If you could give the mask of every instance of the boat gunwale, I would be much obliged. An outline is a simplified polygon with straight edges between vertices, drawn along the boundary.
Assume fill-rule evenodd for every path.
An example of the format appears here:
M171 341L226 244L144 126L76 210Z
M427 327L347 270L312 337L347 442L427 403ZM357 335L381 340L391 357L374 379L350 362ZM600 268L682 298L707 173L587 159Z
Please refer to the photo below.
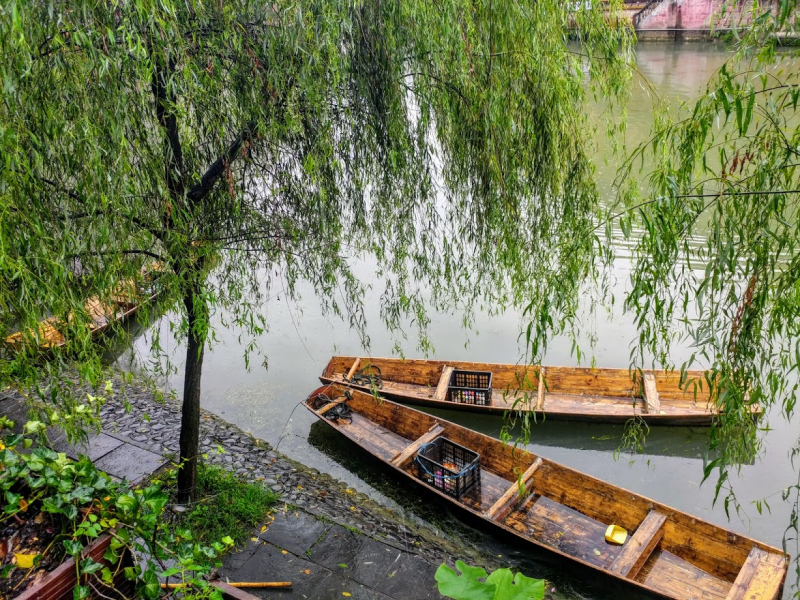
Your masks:
M682 395L693 395L695 399L686 399L674 394L663 395L659 392L662 403L669 406L671 402L691 402L695 405L691 411L674 407L675 412L664 414L649 413L641 411L634 414L607 412L590 412L555 410L547 407L521 410L498 406L486 406L455 403L434 398L423 398L389 390L379 389L382 395L417 405L484 413L503 414L510 410L531 413L559 420L582 420L612 423L623 423L633 418L639 418L650 424L665 425L710 426L720 413L710 400L698 401L698 392L683 391ZM572 372L583 372L599 376L606 374L632 373L629 369L532 365L415 359L334 355L328 362L319 378L321 382L329 384L348 384L346 380L339 380L334 377L336 362L374 361L378 363L385 361L391 364L422 363L438 369L446 366L471 365L479 369L489 370L494 366L500 371L516 369L554 369ZM698 380L705 382L705 371L689 369L687 381ZM669 376L678 371L656 370L642 370L641 374L653 374L661 376ZM620 399L625 397L613 394L593 393L585 397ZM578 400L582 395L556 390L547 390L547 394L571 396ZM756 419L764 410L757 403L751 407L751 414ZM365 391L370 391L369 387L357 384L349 384L353 387ZM396 379L384 378L385 380L400 383ZM501 391L505 388L492 387L494 391ZM421 387L423 383L409 383ZM506 386L505 390L510 392L511 386ZM533 395L535 390L527 390Z
M755 547L771 554L779 555L785 560L781 585L782 590L788 571L789 557L782 550L730 530L617 485L605 481L524 449L515 449L515 458L530 458L529 464L541 457L544 465L580 476L585 489L593 490L606 486L612 488L621 495L629 495L648 506L649 510L654 510L664 514L669 522L675 527L691 529L691 523L700 521L721 537L715 539L705 533L699 534L720 544L724 535L728 544L735 545L746 555ZM488 519L482 512L447 495L431 486L425 485L405 468L401 468L367 448L352 431L326 419L309 405L309 399L334 387L344 390L349 387L344 383L334 383L321 386L303 401L303 405L313 414L376 458L404 475L410 480L465 510L484 521L499 527L505 531L546 551L552 552L625 583L633 584L650 593L667 598L676 598L636 580L616 575L603 567L543 543L505 524L503 519L496 521ZM382 402L388 402L402 412L406 411L426 417L415 422L423 423L430 419L444 427L464 431L481 439L484 445L504 445L502 441L441 418L383 398ZM702 571L710 577L733 585L734 581L707 571L686 558L676 555L683 561ZM364 418L384 429L402 437L410 443L415 441L370 419L368 415L356 411ZM508 475L489 468L485 469L504 479L511 485L515 481L506 479ZM566 504L561 504L591 519L598 520ZM357 390L352 391L374 399L373 395ZM668 544L665 548L674 553L679 549ZM545 493L541 495L558 503L558 501ZM472 448L483 455L482 449ZM726 563L735 564L729 558ZM731 535L737 540L731 542ZM744 562L737 568L742 569ZM590 484L601 484L594 487Z
M471 412L485 414L502 415L508 412L525 412L542 418L543 422L548 418L560 421L587 421L612 424L622 424L634 418L640 418L651 425L655 424L662 425L706 427L711 425L716 414L708 412L680 412L664 414L649 414L645 413L627 414L620 414L596 412L562 411L550 408L521 410L508 407L490 406L456 403L444 400L429 399L409 396L379 388L380 395L395 400L418 406L423 406L448 410ZM323 376L318 378L324 384L347 385L346 381ZM370 387L350 383L350 387L366 393L370 392Z

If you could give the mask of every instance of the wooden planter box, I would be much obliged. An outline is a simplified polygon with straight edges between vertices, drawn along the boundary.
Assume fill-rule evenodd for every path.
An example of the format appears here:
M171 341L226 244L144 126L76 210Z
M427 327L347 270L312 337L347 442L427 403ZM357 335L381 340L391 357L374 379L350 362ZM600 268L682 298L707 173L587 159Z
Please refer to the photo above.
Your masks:
M76 572L74 559L70 558L64 562L37 582L26 589L16 600L71 600L73 596L73 590L76 585ZM121 559L123 563L113 581L113 589L105 586L100 590L105 597L120 600L133 598L135 589L134 582L127 580L124 575L124 567L133 565L130 555L126 552ZM102 558L112 539L109 534L101 534L83 553L83 558L90 557L94 560L108 566L112 571L116 570L117 565L111 565ZM257 597L219 581L211 583L220 590L226 600L258 600ZM98 594L93 591L92 598L99 598Z
M71 600L73 596L73 590L76 585L76 570L74 559L70 558L47 574L40 580L26 589L21 595L17 596L17 600ZM124 566L133 566L130 557L127 553L120 559L124 562L113 581L114 589L104 586L100 591L107 597L116 599L131 598L134 594L134 582L127 580L124 576ZM101 534L83 553L83 558L90 557L94 560L103 564L116 571L116 565L111 565L102 558L112 538L107 534ZM99 597L93 591L92 597Z

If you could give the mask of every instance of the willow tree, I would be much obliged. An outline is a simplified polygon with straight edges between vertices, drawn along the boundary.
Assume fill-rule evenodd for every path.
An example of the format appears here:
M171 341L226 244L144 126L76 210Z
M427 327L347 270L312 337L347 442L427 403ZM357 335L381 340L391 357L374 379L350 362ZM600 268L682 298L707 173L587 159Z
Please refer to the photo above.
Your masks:
M701 97L672 110L659 106L652 139L634 151L620 171L622 211L621 229L635 239L635 262L625 306L634 315L639 331L634 360L647 356L670 365L670 352L676 342L692 347L694 352L681 368L688 368L698 360L711 367L709 377L716 384L714 400L723 414L712 430L711 446L718 456L706 465L705 477L717 471L717 495L724 491L725 507L738 506L728 482L728 470L752 459L760 451L759 423L750 417L754 404L790 419L795 414L800 350L800 194L800 65L796 47L782 47L781 42L797 38L800 9L798 0L782 0L776 3L725 3L738 37L729 60L715 73ZM641 170L646 174L644 193L631 181L641 178ZM797 503L790 527L797 529Z
M309 280L326 307L363 329L362 299L365 286L351 271L351 256L374 256L383 290L380 316L393 330L412 317L424 333L426 308L512 301L535 290L553 310L547 320L570 313L580 278L593 269L596 246L590 235L564 245L591 222L598 201L587 152L591 137L581 105L588 90L615 98L624 85L631 33L626 27L609 27L602 11L584 6L572 13L561 0L345 1L341 0L255 1L145 0L12 2L0 8L0 95L0 274L1 332L33 330L44 314L62 315L68 344L42 365L32 332L2 366L2 379L26 389L44 421L58 411L73 416L84 401L71 392L63 373L77 363L79 376L94 382L101 372L98 351L89 341L90 321L83 304L88 294L109 300L123 283L141 278L142 262L153 259L162 265L158 284L175 303L173 323L186 339L179 483L180 498L189 498L195 485L203 352L209 337L209 307L225 306L233 324L252 334L264 327L265 274L277 273L293 293L297 281ZM583 39L580 53L568 45L568 29Z

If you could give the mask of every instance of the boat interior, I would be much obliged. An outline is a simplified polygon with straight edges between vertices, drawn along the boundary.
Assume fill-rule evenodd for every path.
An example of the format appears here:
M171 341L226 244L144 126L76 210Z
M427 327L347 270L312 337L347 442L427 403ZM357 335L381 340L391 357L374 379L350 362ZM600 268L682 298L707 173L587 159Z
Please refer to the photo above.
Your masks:
M438 361L336 356L331 359L322 376L323 382L343 382L360 373L375 374L379 368L382 381L381 394L423 404L454 404L447 401L447 389L453 370L487 371L492 373L491 403L487 406L469 406L470 410L504 411L508 409L539 412L566 418L617 417L623 421L637 414L653 421L695 417L698 423L709 422L716 411L711 397L710 386L703 371L687 371L682 381L680 372L652 371L642 373L619 369L511 365L452 361ZM355 383L361 390L369 387Z
M318 389L305 403L320 418L340 404L347 404L349 416L327 420L329 424L372 454L415 480L418 475L416 452L440 436L480 454L480 482L458 501L429 486L429 490L461 505L465 509L525 539L621 579L626 579L666 597L706 599L775 598L781 591L787 568L786 558L780 551L520 449L513 449L498 440L416 410L333 383ZM625 545L609 544L604 537L609 524L624 528L629 534ZM753 590L760 590L763 595L751 596Z
M84 307L85 316L88 320L88 326L92 333L98 333L104 330L116 321L126 318L138 310L142 304L155 298L155 292L144 292L136 288L132 281L113 294L109 302L104 302L97 295L86 300ZM64 319L55 316L51 316L39 322L34 332L40 348L50 348L64 346L67 342L64 334L65 324ZM11 346L21 343L23 339L23 332L19 331L5 338L6 343ZM74 315L68 315L68 321L72 322Z

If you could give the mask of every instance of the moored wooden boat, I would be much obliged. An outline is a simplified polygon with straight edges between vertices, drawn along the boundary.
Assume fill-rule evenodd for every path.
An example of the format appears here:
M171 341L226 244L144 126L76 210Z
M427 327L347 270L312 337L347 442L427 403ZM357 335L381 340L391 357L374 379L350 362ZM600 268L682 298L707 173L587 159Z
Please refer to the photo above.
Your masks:
M132 317L145 305L155 300L160 292L152 286L149 290L138 289L132 281L121 286L112 296L110 302L103 302L97 295L87 299L84 305L84 310L90 321L89 326L91 330L92 336L98 336L112 327L114 323L125 321ZM36 331L32 332L40 348L44 350L65 346L67 342L64 332L67 328L65 321L57 316L51 316L39 322ZM12 349L19 346L23 342L25 335L21 330L6 337L5 344Z
M659 597L674 599L774 600L780 597L788 567L788 557L777 549L528 452L512 449L495 439L413 409L336 383L320 387L305 402L306 408L388 466L450 502L521 539ZM479 454L480 482L458 500L436 487L420 482L417 452L440 436ZM629 533L624 545L609 544L604 536L612 523ZM331 419L331 412L341 416Z
M551 419L623 423L635 416L652 425L710 425L719 413L711 398L710 387L703 371L688 371L683 382L679 372L655 371L634 372L624 369L536 366L484 363L345 356L333 356L320 378L323 383L346 382L358 389L378 392L383 396L400 402L431 407L501 414L508 410L528 412ZM448 387L453 371L491 372L491 392L487 404L456 402L448 400ZM380 387L371 386L369 375L380 374ZM752 412L757 415L761 410L755 405Z

